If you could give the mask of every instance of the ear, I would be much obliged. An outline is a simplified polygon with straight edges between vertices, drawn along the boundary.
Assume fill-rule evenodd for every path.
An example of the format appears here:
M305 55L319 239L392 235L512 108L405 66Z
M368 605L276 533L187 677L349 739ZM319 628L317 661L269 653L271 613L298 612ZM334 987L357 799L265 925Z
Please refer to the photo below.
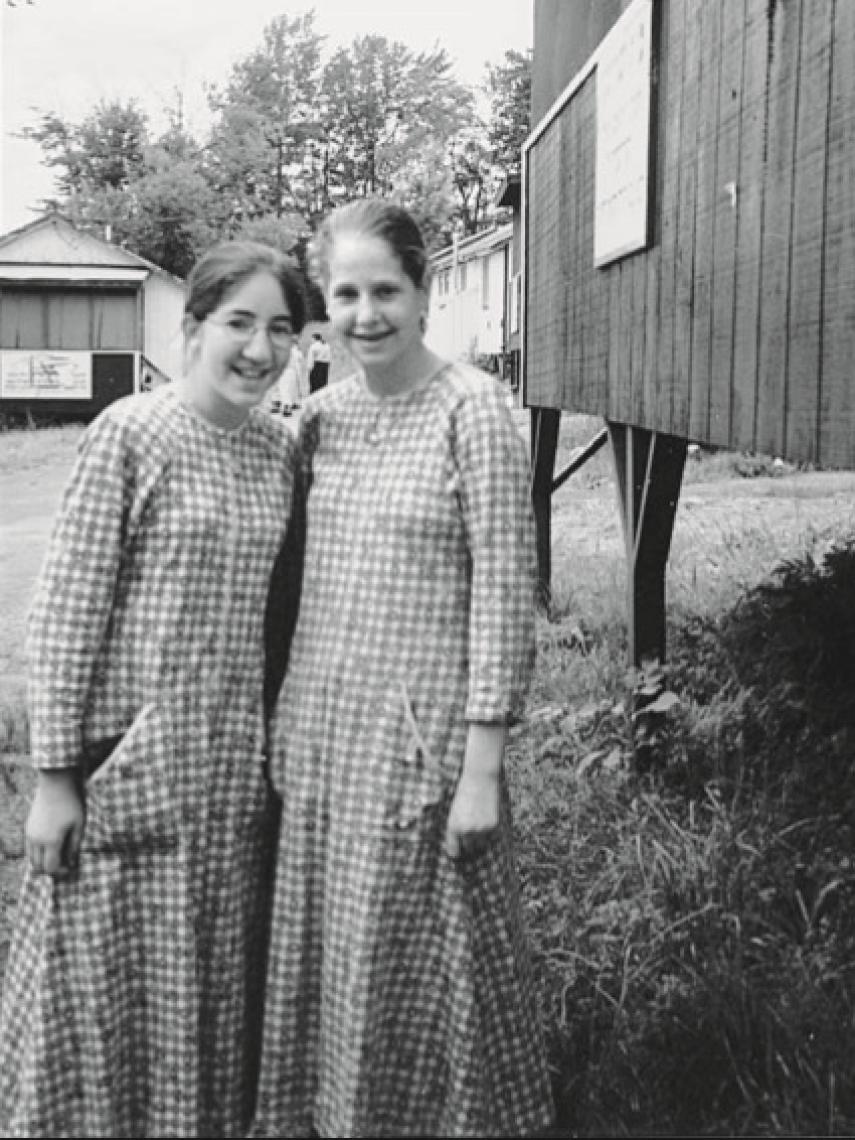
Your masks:
M199 341L202 323L190 314L185 314L182 322L183 344L183 368L186 373L192 366L199 354L200 345Z
M199 321L196 317L189 313L185 313L182 322L182 330L185 342L185 345L189 345L195 334L197 334L203 322Z

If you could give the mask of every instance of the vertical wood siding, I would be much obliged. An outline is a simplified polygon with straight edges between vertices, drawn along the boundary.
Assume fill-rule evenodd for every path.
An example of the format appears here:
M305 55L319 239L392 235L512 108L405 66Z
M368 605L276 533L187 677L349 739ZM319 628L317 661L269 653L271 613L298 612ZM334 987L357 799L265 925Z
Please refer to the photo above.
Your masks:
M835 0L657 0L658 56L656 63L652 240L649 248L598 270L593 267L594 151L596 112L596 70L581 83L558 115L528 149L525 166L527 403L582 411L716 445L756 450L832 466L855 466L855 1ZM534 68L551 8L537 0ZM553 86L563 24L557 21L547 61Z

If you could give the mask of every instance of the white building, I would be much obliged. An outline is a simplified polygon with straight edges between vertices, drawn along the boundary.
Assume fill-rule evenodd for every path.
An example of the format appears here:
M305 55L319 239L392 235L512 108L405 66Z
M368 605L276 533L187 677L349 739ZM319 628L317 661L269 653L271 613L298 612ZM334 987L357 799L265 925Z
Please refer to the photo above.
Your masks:
M426 341L432 350L449 359L463 359L503 374L510 333L509 294L510 265L513 225L507 224L456 241L432 256L431 265L433 278Z
M0 412L89 419L118 397L177 378L182 366L183 282L147 260L79 229L61 215L51 212L14 231L0 235Z

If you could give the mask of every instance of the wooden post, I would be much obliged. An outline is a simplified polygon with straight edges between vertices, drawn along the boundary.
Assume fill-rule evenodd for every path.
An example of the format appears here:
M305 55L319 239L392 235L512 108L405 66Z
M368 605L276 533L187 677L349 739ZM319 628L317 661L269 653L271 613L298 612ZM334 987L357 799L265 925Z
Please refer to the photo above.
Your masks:
M665 571L687 450L686 439L610 421L607 425L612 444L627 555L627 592L630 665L640 666L648 659L665 660Z
M553 477L560 422L560 411L552 408L530 407L532 484L531 490L536 532L537 574L537 588L538 604L548 611L551 597L551 498L553 487Z

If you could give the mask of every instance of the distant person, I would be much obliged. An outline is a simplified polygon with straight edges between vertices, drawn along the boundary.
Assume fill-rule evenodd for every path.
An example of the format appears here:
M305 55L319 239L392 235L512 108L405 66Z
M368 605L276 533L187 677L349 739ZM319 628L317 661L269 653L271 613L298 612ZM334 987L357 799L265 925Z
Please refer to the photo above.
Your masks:
M535 989L522 922L503 766L507 726L522 710L533 663L535 610L533 533L527 455L499 383L476 368L439 359L422 341L429 288L427 251L412 216L387 201L368 198L336 210L320 229L315 247L332 328L357 363L355 373L307 399L300 430L301 467L307 487L306 574L290 662L277 706L271 743L271 778L283 801L272 925L258 1109L253 1137L529 1136L550 1125L552 1109Z
M303 393L305 365L303 355L298 345L295 343L289 355L288 362L279 377L266 396L264 404L267 410L275 414L289 415L302 404L304 397Z
M279 253L254 243L228 243L204 255L189 277L184 319L185 372L175 383L112 403L89 427L82 442L35 593L29 625L31 753L39 780L26 826L27 865L5 978L0 1035L0 1126L7 1137L245 1136L253 1111L271 860L278 811L265 774L264 617L271 570L289 520L296 455L290 432L257 407L285 364L306 315L300 278Z
M331 354L330 348L328 344L320 333L314 332L307 354L307 364L310 394L315 392L326 386L328 382Z
M282 401L282 410L285 415L301 407L308 392L305 389L305 381L306 363L302 352L296 342L291 352L288 363L280 378L279 385Z

